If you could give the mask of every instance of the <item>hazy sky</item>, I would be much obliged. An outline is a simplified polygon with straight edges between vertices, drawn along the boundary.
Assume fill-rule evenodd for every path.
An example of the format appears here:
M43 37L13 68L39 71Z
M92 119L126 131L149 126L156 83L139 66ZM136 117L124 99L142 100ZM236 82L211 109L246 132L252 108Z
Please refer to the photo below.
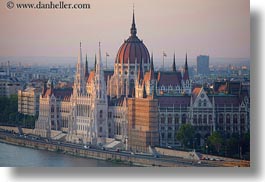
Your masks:
M132 8L134 2L135 6L136 25L138 32L138 37L143 40L149 51L154 53L154 57L162 57L163 50L171 57L175 51L178 58L184 57L187 50L189 57L195 57L200 54L207 54L213 57L246 58L250 58L250 19L249 0L76 0L63 0L66 2L90 3L92 9L84 10L42 10L14 9L10 10L6 8L6 4L7 0L0 0L0 56L76 56L78 52L79 42L81 39L84 54L86 51L90 56L94 54L97 49L98 41L101 41L103 52L108 52L111 57L115 57L120 46L129 36L132 18ZM22 2L27 3L40 1L34 0L13 0L13 2ZM48 2L51 0L42 0L42 2Z

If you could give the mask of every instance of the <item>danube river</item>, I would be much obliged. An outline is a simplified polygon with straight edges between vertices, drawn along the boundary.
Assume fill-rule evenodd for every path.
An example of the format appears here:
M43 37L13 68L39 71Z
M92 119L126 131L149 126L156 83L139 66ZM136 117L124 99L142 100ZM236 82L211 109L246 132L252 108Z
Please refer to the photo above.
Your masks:
M0 167L123 167L128 165L114 163L102 160L84 158L80 158L68 155L60 154L59 153L40 150L33 149L22 147L12 145L3 143L0 143Z

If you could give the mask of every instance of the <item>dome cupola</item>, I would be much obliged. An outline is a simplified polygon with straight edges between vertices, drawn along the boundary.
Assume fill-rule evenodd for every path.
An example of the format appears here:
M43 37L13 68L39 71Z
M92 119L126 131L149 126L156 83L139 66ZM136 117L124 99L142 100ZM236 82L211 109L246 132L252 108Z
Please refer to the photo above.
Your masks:
M142 59L143 62L141 63L146 64L149 64L150 62L150 57L148 49L147 49L142 40L140 40L137 36L137 31L135 21L134 11L133 13L132 26L131 25L130 33L131 33L130 37L126 40L124 42L119 49L119 50L116 57L115 63L123 64L127 64L129 62L130 64L134 64L136 60L138 64L140 64Z

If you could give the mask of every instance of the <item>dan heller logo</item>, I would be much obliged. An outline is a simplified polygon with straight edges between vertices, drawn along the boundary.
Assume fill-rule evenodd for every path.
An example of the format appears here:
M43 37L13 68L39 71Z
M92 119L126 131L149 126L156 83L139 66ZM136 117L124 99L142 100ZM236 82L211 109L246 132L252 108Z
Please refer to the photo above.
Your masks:
M16 8L21 9L90 9L90 4L80 3L73 4L69 3L65 3L64 1L60 1L57 3L53 3L55 2L51 1L48 3L42 3L40 0L39 2L34 4L30 3L15 3L12 1L8 1L6 6L7 6L8 9L13 9L16 5Z
M14 8L14 3L15 2L9 1L7 3L7 8L10 9Z

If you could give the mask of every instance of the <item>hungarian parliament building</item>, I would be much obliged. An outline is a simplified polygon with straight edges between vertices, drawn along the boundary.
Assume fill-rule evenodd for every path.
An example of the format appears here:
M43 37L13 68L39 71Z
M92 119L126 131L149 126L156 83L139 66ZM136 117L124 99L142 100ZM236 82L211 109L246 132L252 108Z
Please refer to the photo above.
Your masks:
M104 70L102 60L100 43L98 53L95 59L95 65L93 70L88 70L87 61L82 60L82 51L81 42L76 66L76 70L73 87L70 91L59 90L54 87L53 82L45 83L40 97L39 116L35 126L35 134L45 137L51 138L59 135L63 136L66 141L77 143L90 144L100 144L105 145L114 141L123 145L126 150L148 152L149 148L157 146L163 147L180 145L176 136L179 129L183 124L191 124L195 130L195 137L198 143L202 146L204 141L212 132L217 131L228 134L236 133L241 134L248 132L250 128L250 100L248 90L244 88L240 82L227 82L216 86L211 93L203 87L194 85L189 75L187 55L183 62L184 67L183 71L176 70L175 57L172 62L172 69L169 71L158 71L154 70L153 56L149 54L149 52L143 41L138 38L134 14L130 31L130 37L121 45L116 57L113 71Z

